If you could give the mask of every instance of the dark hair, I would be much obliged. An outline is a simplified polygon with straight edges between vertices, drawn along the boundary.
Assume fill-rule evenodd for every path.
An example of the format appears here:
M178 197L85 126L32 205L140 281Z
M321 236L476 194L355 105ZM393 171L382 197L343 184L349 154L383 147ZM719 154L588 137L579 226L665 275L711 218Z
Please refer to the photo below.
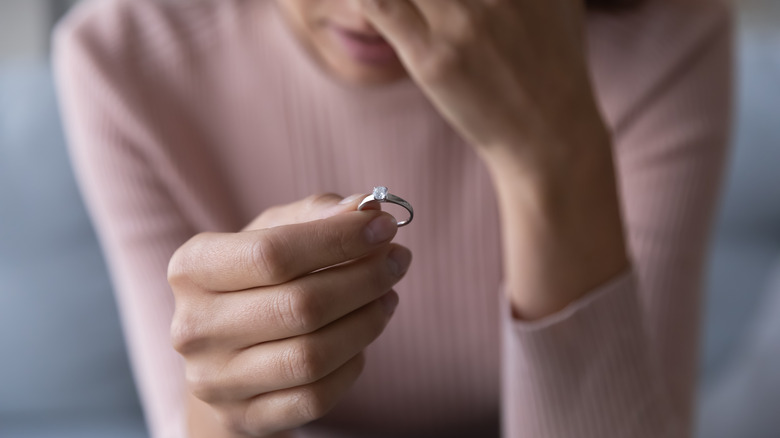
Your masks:
M637 7L645 1L643 0L586 0L586 5L589 10L612 11L616 12L629 10Z

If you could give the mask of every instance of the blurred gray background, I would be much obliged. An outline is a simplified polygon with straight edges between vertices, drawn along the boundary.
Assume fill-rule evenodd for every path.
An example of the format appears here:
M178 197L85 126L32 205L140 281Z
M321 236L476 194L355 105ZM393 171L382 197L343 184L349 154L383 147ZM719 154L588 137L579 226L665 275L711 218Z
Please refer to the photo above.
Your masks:
M70 172L47 58L50 28L75 0L0 0L0 438L138 438L147 436L130 374L110 285L97 244ZM780 0L743 0L736 3L739 11L738 59L739 89L734 151L710 260L702 352L699 427L699 438L780 438L780 169Z

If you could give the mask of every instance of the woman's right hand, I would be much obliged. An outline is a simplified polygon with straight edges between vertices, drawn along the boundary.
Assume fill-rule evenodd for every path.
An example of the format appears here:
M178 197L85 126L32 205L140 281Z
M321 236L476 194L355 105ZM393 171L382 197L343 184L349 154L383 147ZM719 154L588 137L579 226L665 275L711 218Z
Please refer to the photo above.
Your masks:
M357 197L340 204L337 195L322 195L285 206L271 208L240 233L205 233L197 235L177 250L170 262L168 278L175 296L176 306L171 333L173 346L185 359L187 384L191 393L211 407L227 436L268 436L297 427L321 417L332 408L361 373L364 361L362 351L382 333L398 302L398 295L391 289L405 274L411 260L410 250L390 242L398 230L391 215L376 210L356 211Z

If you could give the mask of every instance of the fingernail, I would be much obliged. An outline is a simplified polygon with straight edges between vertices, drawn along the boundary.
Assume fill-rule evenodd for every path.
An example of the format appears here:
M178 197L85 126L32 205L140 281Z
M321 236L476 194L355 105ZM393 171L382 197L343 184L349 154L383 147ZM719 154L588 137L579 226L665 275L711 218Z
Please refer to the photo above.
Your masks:
M391 316L395 311L399 302L399 298L397 293L391 291L386 294L379 299L379 301L386 315Z
M339 205L343 205L352 203L357 200L367 196L366 194L355 194L345 198L339 202Z
M385 214L382 214L369 223L366 229L366 239L371 244L377 244L391 239L395 234L397 230L397 225L393 217Z
M391 272L394 276L398 277L404 274L409 268L412 258L411 251L403 247L394 247L388 255L387 262Z

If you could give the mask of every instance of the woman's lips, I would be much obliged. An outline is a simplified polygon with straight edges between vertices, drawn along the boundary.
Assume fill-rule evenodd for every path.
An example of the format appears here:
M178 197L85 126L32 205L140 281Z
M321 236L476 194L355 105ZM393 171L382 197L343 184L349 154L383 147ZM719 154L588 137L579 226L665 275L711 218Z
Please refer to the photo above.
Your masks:
M394 49L382 36L374 34L366 34L352 31L336 26L329 26L337 42L348 55L357 61L370 64L389 64L397 62L398 58Z

